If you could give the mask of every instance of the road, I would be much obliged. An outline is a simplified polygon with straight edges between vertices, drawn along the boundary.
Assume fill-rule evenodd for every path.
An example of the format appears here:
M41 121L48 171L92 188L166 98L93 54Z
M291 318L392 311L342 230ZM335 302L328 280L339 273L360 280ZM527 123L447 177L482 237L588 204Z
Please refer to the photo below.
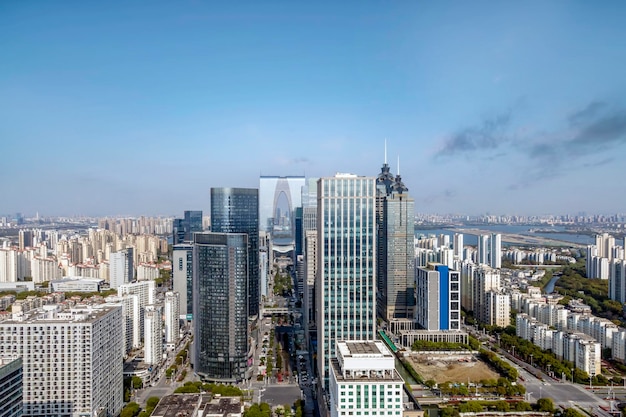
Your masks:
M610 402L601 397L594 394L584 386L579 384L574 384L568 381L556 380L543 373L537 368L533 368L534 373L539 373L542 379L539 379L526 370L531 369L530 365L516 358L514 358L507 352L500 350L499 355L517 369L519 374L524 380L523 384L526 389L528 402L535 402L540 398L550 398L558 406L569 408L576 406L593 414L603 417L610 417L609 413L599 407L605 407L610 408Z

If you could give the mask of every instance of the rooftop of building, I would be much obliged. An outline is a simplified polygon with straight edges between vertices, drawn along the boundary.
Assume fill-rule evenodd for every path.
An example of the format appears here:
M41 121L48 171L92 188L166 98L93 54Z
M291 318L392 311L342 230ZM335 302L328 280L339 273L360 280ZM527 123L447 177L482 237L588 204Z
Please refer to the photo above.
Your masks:
M202 395L200 394L173 394L162 397L157 406L152 413L151 416L156 417L182 417L194 415L199 406Z
M393 355L386 349L382 341L339 341L337 344L337 349L343 358L373 357L389 357Z
M41 307L25 312L13 313L11 318L2 322L2 324L20 324L43 323L70 323L79 322L88 323L96 320L107 314L112 310L120 307L116 305L104 304L87 305L82 304L71 307L61 304L48 304Z
M203 407L204 411L203 415L221 415L226 416L232 414L241 414L243 410L241 400L239 397L216 397L205 403L204 398L202 402L201 409Z
M394 368L382 370L364 370L343 372L337 358L333 358L330 363L332 372L339 383L346 382L366 382L370 383L375 382L395 382L404 383L403 379L400 375Z

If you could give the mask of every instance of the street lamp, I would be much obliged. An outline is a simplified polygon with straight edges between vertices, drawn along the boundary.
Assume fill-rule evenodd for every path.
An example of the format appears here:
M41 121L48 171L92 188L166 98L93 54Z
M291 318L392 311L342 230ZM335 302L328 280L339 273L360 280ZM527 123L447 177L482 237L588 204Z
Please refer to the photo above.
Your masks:
M574 368L571 369L572 373L572 383L574 383Z
M533 366L533 356L535 356L531 353L530 356L531 360L530 364L532 368Z

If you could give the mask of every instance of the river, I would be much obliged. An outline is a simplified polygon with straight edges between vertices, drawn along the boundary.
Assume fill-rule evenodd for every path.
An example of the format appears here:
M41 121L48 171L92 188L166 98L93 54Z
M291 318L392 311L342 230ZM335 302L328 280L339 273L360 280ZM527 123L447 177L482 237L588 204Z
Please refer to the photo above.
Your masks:
M553 292L554 290L555 285L556 281L561 277L558 275L557 276L553 276L545 287L543 292L546 294L549 294Z

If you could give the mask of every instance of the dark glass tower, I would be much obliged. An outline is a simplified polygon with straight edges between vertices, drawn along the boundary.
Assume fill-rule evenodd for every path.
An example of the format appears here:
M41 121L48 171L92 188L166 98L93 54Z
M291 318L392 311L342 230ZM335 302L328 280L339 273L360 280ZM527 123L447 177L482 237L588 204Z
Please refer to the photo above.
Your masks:
M399 174L394 178L390 171L389 165L385 162L377 179L376 214L377 232L377 301L378 315L387 321L394 319L412 319L414 315L414 200L408 195L408 189L404 184Z
M259 250L259 231L258 227L259 199L258 189L236 188L211 188L211 231L218 233L244 233L248 235L248 271L249 275L248 286L248 315L253 316L259 315L260 293Z
M202 222L203 212L195 210L197 211L184 211L184 217L181 219L173 219L173 243L174 245L193 241L193 233L202 232L203 228Z
M248 299L247 294L248 238L247 234L223 233L195 233L194 238L193 294L194 328L194 370L205 380L227 382L237 382L246 379L248 344Z

